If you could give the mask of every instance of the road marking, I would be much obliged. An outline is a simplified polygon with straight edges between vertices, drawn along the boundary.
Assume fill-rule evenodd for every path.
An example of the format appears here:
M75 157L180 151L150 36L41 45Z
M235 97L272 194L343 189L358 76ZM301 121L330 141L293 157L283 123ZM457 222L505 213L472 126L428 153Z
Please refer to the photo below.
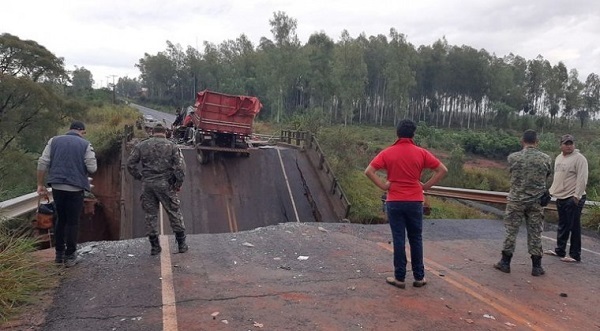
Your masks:
M532 311L529 307L517 303L487 288L482 284L476 282L431 260L424 258L425 265L426 270L455 287L459 289L485 304L490 306L510 318L534 330L559 329L555 326L546 324L546 322L551 320L551 317L546 315L539 311ZM393 248L390 244L379 242L379 246L393 253ZM533 325L528 319L535 321L537 325ZM428 265L434 266L436 269L426 266ZM470 287L463 285L467 283ZM439 275L444 273L444 277Z
M159 220L158 218L159 226L159 232L160 234L164 234L164 219L163 214L164 216L164 211L163 207L161 203L159 203Z
M163 330L172 331L178 330L177 320L176 305L171 264L169 239L167 235L164 235L164 222L162 205L160 205L159 219L161 232L160 241L163 242L162 249L160 256L161 281L162 295Z
M297 222L300 222L297 210L289 182L285 169L282 159L282 157L279 149L277 149L277 151L281 166L285 180L289 194L296 219Z

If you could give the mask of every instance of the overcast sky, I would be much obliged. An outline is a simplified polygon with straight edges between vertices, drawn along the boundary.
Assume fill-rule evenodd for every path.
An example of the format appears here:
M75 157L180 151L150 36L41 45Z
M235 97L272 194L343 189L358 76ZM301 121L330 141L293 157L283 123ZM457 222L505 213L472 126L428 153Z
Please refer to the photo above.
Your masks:
M116 76L138 77L139 71L134 66L145 53L155 54L166 49L166 40L181 45L185 50L189 46L201 48L204 40L217 44L245 33L256 46L262 36L272 39L269 22L274 12L281 11L298 21L297 34L303 44L313 32L324 32L336 42L345 28L353 38L364 32L367 36L388 33L392 27L405 36L413 46L428 45L443 37L452 45L467 45L477 49L484 49L501 57L510 53L519 55L529 60L541 55L553 65L561 61L570 69L578 69L581 82L592 72L600 75L600 0L426 0L364 1L346 0L92 0L69 1L55 0L21 0L3 2L0 14L0 33L8 32L21 38L34 40L47 48L57 56L64 58L68 70L83 66L91 71L97 86L104 86Z

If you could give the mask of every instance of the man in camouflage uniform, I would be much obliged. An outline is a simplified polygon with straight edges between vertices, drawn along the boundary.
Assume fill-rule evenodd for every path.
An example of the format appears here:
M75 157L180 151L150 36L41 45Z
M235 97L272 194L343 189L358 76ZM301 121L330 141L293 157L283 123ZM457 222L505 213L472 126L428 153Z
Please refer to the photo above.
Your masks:
M542 276L545 272L541 265L542 251L541 233L543 226L543 208L540 203L540 198L546 190L546 184L552 170L550 157L537 149L538 141L536 132L532 130L526 130L523 134L521 141L523 149L508 156L511 187L507 199L508 201L504 217L506 230L506 236L502 253L502 258L494 267L502 272L510 273L510 263L515 247L516 238L521 224L524 219L526 221L528 250L531 255L532 263L532 276Z
M139 143L135 146L127 162L127 169L136 180L141 180L143 184L141 199L142 207L144 211L148 237L151 244L151 255L159 254L162 250L159 242L157 224L159 208L159 201L167 212L171 227L175 235L179 252L184 254L188 249L186 242L185 228L180 210L180 201L177 194L182 185L185 174L185 163L180 149L172 142L166 139L166 128L158 122L154 128L152 137ZM137 169L141 163L141 172Z

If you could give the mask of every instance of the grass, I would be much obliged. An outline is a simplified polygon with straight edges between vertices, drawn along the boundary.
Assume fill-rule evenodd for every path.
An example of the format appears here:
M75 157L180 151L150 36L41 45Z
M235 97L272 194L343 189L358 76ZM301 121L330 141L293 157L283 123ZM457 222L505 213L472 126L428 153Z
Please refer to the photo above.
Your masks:
M426 217L428 219L493 219L498 217L490 215L451 199L428 197L428 199L431 209L431 214Z
M581 222L583 227L589 229L594 230L600 234L600 206L592 206L584 208L587 210L583 213Z
M18 220L0 221L0 322L4 322L15 316L23 308L36 302L36 293L53 286L58 277L57 269L49 262L42 262L32 254L37 249L37 240L30 237L30 228Z

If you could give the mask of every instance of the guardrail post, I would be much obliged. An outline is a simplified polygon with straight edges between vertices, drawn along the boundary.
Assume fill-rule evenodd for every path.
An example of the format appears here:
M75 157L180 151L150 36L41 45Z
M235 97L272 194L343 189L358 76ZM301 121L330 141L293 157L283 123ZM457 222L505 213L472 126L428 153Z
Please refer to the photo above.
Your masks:
M330 191L331 194L335 194L337 185L337 179L335 178L333 178Z

